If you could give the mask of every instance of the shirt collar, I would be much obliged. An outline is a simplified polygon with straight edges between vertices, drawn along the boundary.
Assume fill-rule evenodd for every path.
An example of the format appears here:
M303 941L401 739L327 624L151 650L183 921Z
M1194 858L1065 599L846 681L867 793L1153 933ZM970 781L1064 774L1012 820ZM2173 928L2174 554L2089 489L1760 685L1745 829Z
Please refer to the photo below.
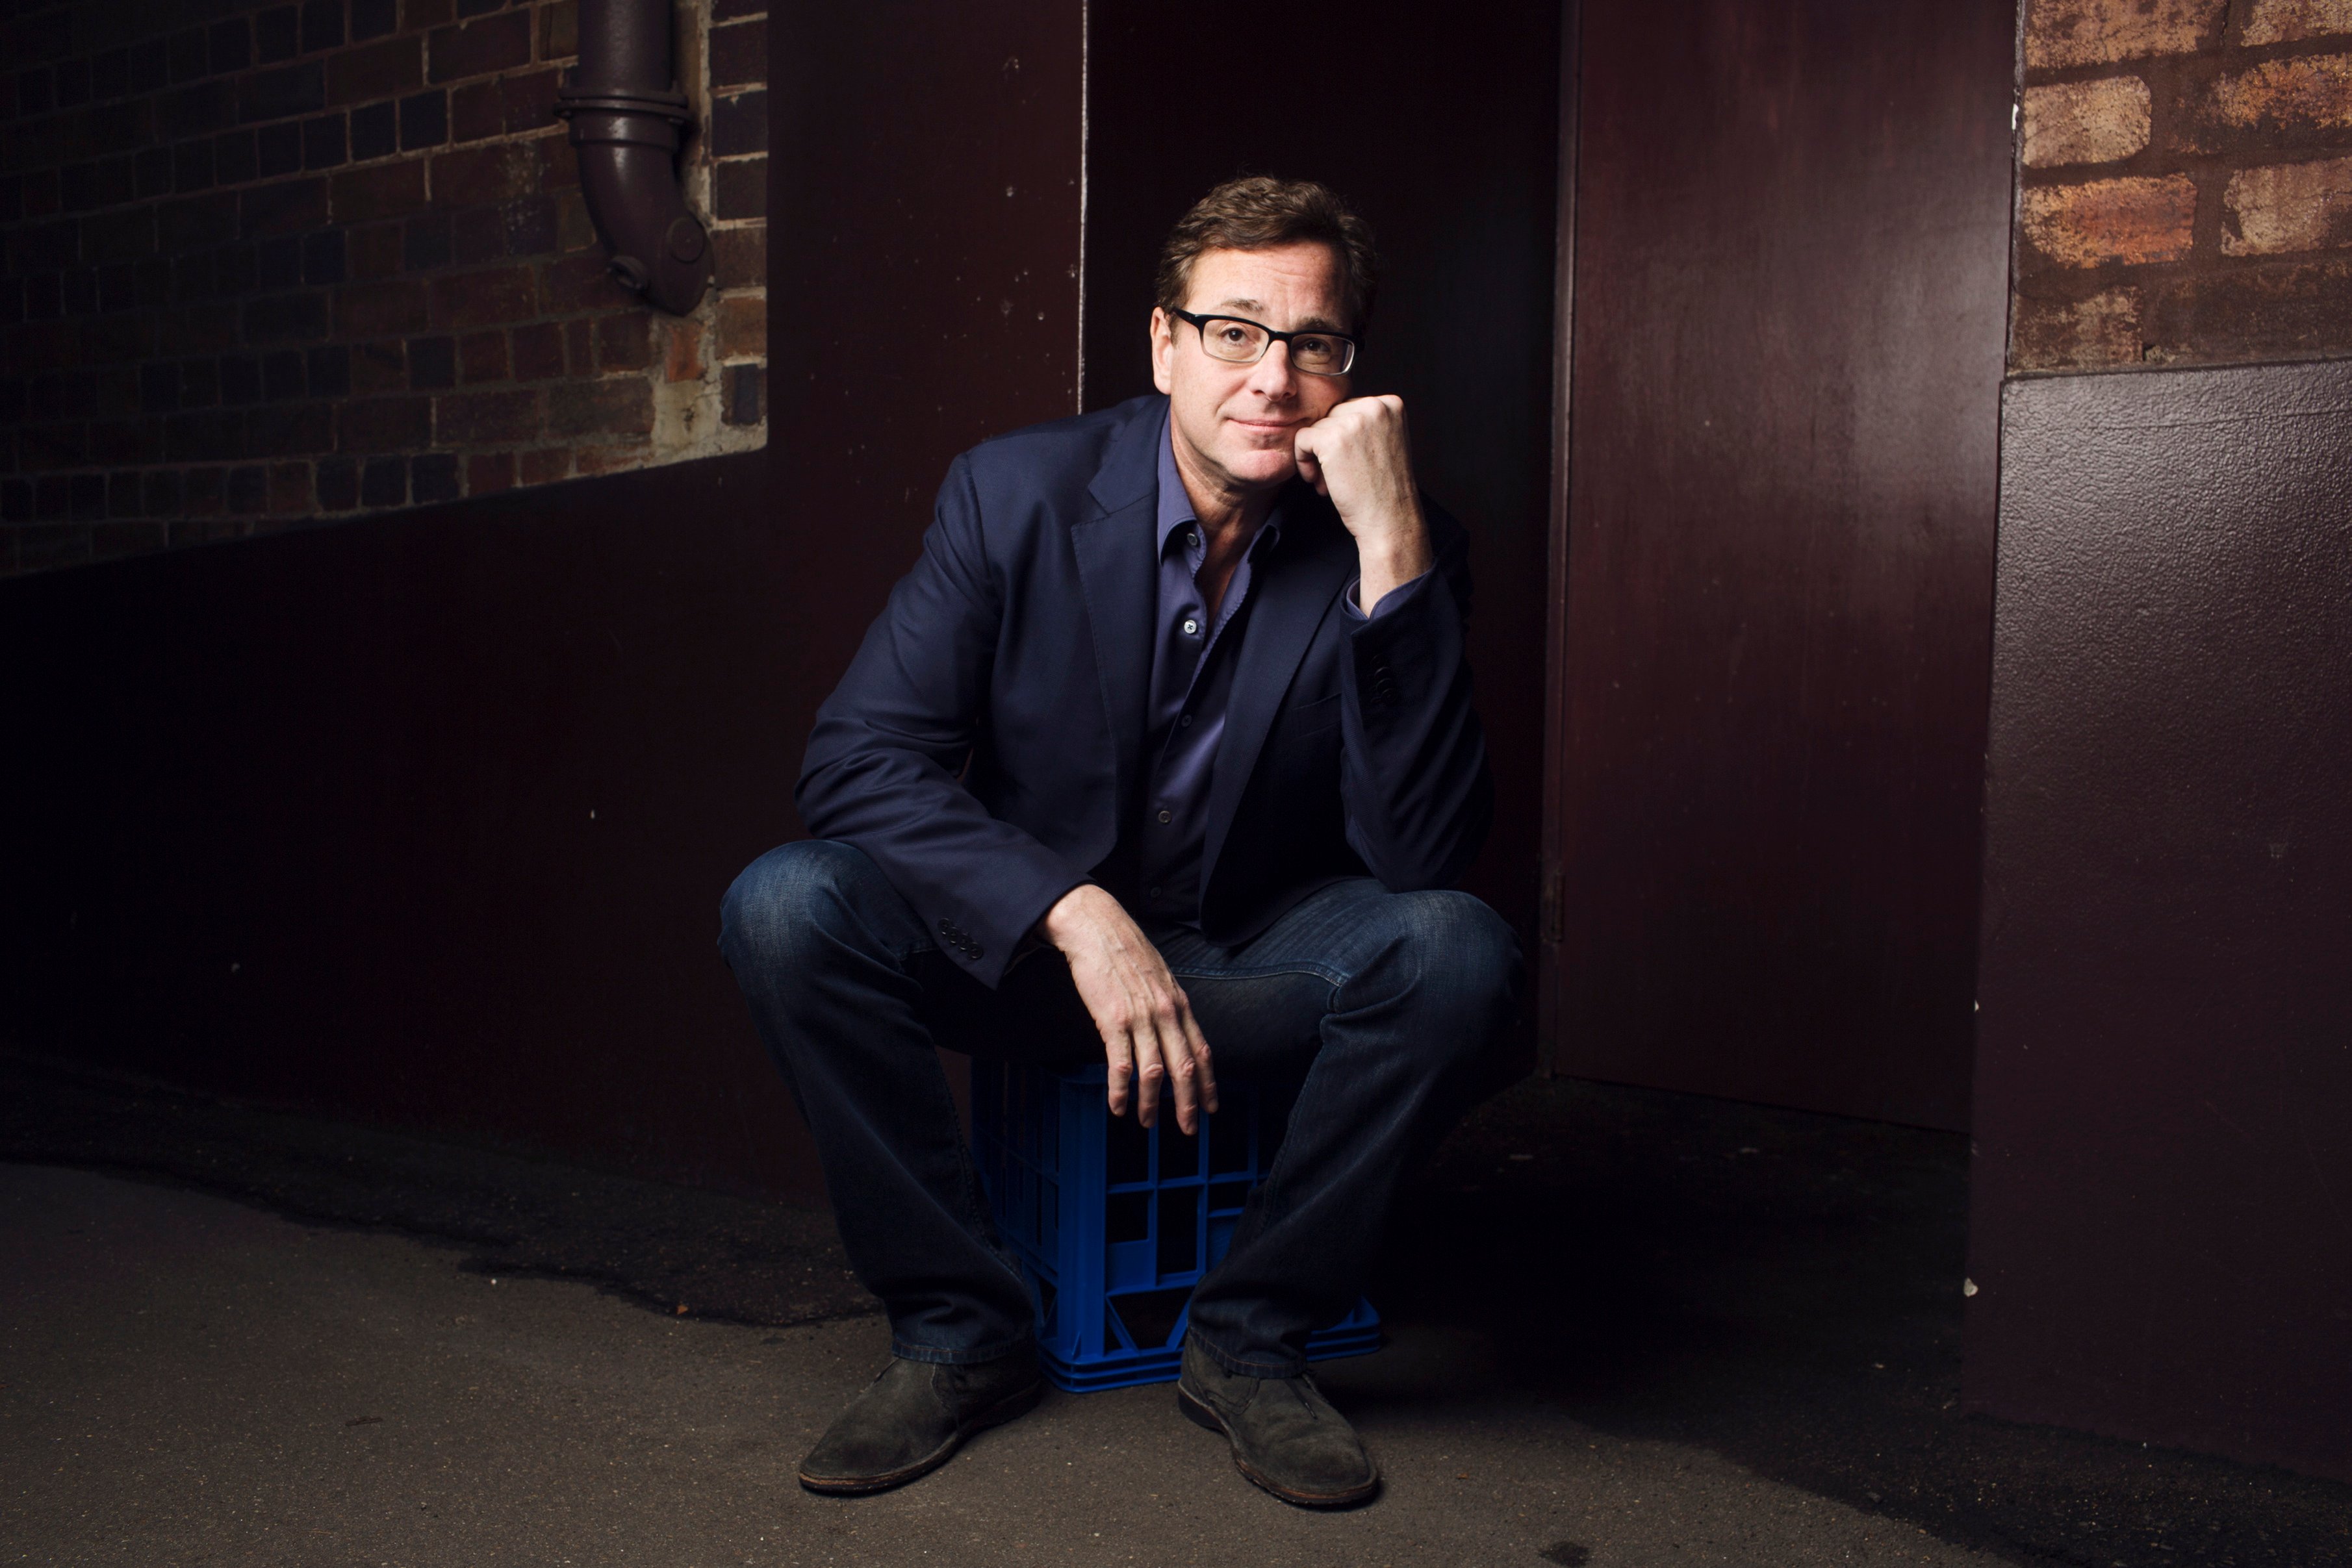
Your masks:
M1184 486L1173 454L1172 410L1164 415L1159 448L1157 487L1156 540L1159 550L1164 555L1171 536L1180 528L1197 522L1196 514ZM1280 537L1278 507L1261 527L1247 553L1253 554L1261 544L1270 548Z

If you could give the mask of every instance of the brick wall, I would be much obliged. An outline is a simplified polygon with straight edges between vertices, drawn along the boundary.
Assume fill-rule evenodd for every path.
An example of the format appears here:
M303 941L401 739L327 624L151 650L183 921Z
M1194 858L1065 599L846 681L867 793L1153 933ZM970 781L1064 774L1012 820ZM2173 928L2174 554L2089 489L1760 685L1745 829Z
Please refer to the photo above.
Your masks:
M685 158L688 203L715 232L718 285L690 319L658 317L611 282L579 194L575 159L550 107L575 46L578 0L0 0L0 574L27 571L752 446L765 441L766 0L678 0L680 76L700 124Z
M2020 203L2011 361L2017 371L2298 358L2352 352L2352 0L2025 0Z

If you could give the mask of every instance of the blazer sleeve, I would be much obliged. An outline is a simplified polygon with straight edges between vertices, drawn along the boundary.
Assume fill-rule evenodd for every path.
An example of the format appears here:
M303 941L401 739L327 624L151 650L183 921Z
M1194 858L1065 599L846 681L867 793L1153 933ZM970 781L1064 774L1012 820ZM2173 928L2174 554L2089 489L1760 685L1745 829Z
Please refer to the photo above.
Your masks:
M980 730L1003 614L1002 580L987 557L978 499L966 457L958 457L943 484L919 560L894 589L837 688L820 708L794 797L811 834L856 846L874 861L937 939L940 951L993 988L1023 939L1060 896L1087 878L1033 836L991 815L959 780Z
M1432 507L1439 558L1432 572L1396 592L1396 603L1349 628L1349 653L1340 662L1342 736L1341 789L1348 841L1375 877L1394 893L1446 887L1457 881L1483 844L1491 821L1493 797L1482 727L1474 706L1465 644L1470 593L1466 531Z

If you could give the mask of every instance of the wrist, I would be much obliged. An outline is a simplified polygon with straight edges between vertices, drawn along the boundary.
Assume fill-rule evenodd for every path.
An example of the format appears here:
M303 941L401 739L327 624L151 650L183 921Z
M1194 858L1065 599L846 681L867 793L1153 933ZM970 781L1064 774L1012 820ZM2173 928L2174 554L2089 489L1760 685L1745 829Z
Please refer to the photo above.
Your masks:
M1034 932L1039 938L1058 949L1066 952L1076 935L1094 911L1091 906L1096 899L1109 899L1109 894L1097 883L1087 883L1074 887L1059 898L1037 922Z

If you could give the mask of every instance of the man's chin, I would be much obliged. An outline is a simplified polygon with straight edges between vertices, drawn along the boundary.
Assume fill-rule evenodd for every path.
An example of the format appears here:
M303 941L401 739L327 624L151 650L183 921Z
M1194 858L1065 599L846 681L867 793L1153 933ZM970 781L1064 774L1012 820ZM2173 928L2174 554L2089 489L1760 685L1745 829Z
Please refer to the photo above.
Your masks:
M1230 455L1223 465L1236 480L1255 488L1272 489L1288 482L1298 471L1294 454L1286 447L1282 449L1250 449Z

